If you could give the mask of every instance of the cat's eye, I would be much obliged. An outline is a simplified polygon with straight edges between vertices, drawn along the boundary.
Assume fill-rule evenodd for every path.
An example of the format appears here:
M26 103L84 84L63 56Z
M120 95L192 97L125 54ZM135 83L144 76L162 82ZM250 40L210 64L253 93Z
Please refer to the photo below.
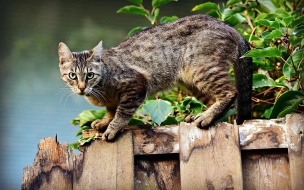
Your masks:
M88 80L93 78L94 77L94 73L92 72L88 72L90 73L87 73L86 77Z
M70 72L68 76L69 76L69 78L73 80L77 79L77 77L75 73L71 72Z

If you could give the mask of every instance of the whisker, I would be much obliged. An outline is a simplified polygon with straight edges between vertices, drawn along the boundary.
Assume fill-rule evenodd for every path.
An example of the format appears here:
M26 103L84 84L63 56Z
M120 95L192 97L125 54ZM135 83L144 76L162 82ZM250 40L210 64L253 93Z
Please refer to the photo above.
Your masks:
M64 92L63 92L59 101L59 103L60 103L64 96L68 95L69 93L73 93L69 90L68 90Z
M66 102L69 97L75 93L71 92L70 92L68 96L67 96L65 100L64 107L66 104Z
M91 91L92 92L94 92L97 96L101 96L105 102L107 102L106 98L102 95L104 94L104 95L106 94L102 92L102 91L94 89L93 87ZM99 101L100 101L100 100L99 99Z
M94 97L100 102L101 102L100 98L96 92L92 91L89 93Z
M61 93L63 93L67 91L70 91L70 88L61 88L61 90L57 93L54 95L56 96L60 94Z

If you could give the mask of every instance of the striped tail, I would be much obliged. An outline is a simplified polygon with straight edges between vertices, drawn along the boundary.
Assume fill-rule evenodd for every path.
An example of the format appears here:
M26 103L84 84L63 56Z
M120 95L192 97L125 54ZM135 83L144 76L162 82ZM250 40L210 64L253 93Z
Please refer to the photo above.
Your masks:
M237 109L236 122L239 126L241 124L246 120L247 120L251 118L251 111L252 107L251 103L252 87L252 58L239 58L239 62L238 60L234 65L234 71L235 75L236 87L238 92L237 99ZM239 51L239 57L240 57L250 50L249 43L244 39L240 42Z

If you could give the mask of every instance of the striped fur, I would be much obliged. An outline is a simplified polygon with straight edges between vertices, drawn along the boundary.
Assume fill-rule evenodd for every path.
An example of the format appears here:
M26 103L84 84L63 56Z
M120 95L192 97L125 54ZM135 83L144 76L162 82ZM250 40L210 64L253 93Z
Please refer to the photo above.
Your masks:
M237 96L237 123L241 124L245 119L249 119L251 115L252 64L250 58L239 59L249 48L248 44L240 34L233 28L213 18L203 15L196 15L179 19L169 23L152 27L137 33L124 41L117 47L102 50L102 41L93 49L89 51L71 53L68 47L63 43L59 43L60 70L64 81L77 93L84 96L91 103L98 106L106 106L108 112L104 119L93 122L92 127L101 130L106 130L102 139L113 140L117 132L127 125L128 121L137 109L149 95L171 87L179 83L184 85L201 101L208 105L207 110L195 116L186 117L186 122L194 122L198 127L205 128L225 113ZM234 67L236 79L236 87L231 83L228 72L230 66ZM71 72L77 75L76 79L70 79ZM90 78L93 72L95 77Z

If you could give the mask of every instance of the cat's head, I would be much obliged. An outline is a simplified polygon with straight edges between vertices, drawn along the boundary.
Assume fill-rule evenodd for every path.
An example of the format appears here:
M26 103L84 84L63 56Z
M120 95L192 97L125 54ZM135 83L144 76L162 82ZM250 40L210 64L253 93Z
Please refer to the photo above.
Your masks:
M59 66L62 80L71 88L73 92L80 95L93 96L96 91L96 89L94 93L94 87L97 88L101 77L101 61L102 41L94 48L92 50L79 52L71 52L68 47L64 43L60 42L58 50L59 58Z

